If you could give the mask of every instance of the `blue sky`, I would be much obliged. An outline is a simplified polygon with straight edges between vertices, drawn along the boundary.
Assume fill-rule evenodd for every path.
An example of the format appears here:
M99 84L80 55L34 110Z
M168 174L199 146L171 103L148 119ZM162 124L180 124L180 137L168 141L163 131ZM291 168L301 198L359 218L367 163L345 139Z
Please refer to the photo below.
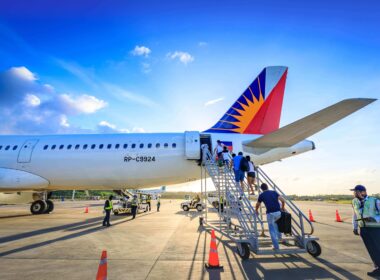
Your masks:
M289 4L282 1L183 1L176 3L170 1L63 1L59 3L48 1L16 1L0 2L0 116L2 120L0 130L1 134L123 132L204 130L213 125L261 70L266 65L287 65L289 69L281 126L345 98L354 97L380 98L380 4L376 1L355 2L325 1L293 1ZM380 180L379 137L380 106L378 101L330 128L312 137L318 146L316 151L266 167L291 193L345 193L351 185L359 182L367 184L370 189L376 189Z

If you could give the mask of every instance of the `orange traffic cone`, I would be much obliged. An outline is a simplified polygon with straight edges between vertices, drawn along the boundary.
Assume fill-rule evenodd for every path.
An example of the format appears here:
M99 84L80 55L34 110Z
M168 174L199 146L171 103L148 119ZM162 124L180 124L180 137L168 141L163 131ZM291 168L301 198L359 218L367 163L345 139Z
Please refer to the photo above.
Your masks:
M336 210L336 222L343 222L343 221L340 216L338 210Z
M89 213L89 207L87 206L86 205L84 213Z
M311 210L309 208L309 219L311 222L315 222L315 221L312 214Z
M102 253L96 278L96 280L107 280L107 251L105 250L103 250Z
M219 259L217 249L215 232L216 231L212 230L211 235L210 250L209 254L209 258L208 263L205 264L206 268L211 269L223 268L223 266L220 266L219 261Z

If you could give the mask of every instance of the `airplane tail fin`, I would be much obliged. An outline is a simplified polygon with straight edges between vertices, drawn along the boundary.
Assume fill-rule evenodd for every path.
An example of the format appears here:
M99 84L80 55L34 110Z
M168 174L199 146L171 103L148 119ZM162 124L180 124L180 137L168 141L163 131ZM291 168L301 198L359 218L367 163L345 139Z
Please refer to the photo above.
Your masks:
M221 133L258 134L265 134L270 133L278 129L280 121L283 99L288 68L283 66L271 66L263 69L262 71L231 107L216 124L204 132Z

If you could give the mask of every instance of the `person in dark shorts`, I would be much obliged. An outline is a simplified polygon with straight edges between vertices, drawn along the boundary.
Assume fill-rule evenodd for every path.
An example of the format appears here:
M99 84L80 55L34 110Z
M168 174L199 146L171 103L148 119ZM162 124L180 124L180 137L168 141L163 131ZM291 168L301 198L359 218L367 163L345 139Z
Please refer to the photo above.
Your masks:
M247 178L248 184L250 188L251 192L250 194L253 195L255 195L254 188L256 177L255 167L253 162L251 160L250 156L246 156L247 162L248 160L249 168L249 169L247 173Z
M217 155L218 160L223 160L222 154L224 145L222 143L220 140L217 140L217 145L214 150L214 153L218 154Z

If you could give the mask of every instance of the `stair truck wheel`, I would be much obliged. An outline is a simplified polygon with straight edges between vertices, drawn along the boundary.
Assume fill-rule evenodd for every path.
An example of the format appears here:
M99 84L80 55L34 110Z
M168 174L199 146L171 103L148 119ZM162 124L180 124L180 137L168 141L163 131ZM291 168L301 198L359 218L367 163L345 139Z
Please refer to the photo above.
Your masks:
M185 211L189 211L189 206L185 205L183 207L184 212Z
M306 248L309 254L313 256L314 257L318 257L321 253L321 248L319 244L314 240L311 241L310 241L306 244Z
M30 208L31 213L35 215L44 213L47 208L47 203L41 200L36 200L38 201L33 202Z
M53 201L49 200L46 200L47 207L45 213L48 213L53 212L54 208L54 204Z
M196 209L197 209L198 212L201 212L203 209L202 205L197 205Z
M244 260L248 259L250 255L250 251L248 243L243 242L241 243L237 243L237 250L240 257Z

